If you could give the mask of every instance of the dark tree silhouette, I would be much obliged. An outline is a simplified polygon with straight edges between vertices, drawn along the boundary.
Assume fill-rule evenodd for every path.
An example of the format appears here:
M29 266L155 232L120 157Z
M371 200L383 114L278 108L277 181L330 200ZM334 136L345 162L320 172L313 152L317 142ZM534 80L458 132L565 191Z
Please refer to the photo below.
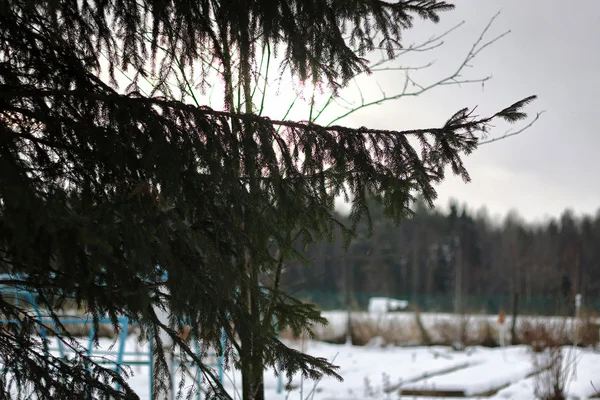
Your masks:
M174 351L191 357L207 379L212 396L226 396L214 374L176 333L183 321L191 326L190 338L201 346L239 355L244 398L263 398L262 373L266 366L276 366L289 378L298 372L315 380L324 374L336 375L333 364L287 348L276 337L271 315L276 317L278 329L309 330L311 323L325 322L314 307L297 300L278 288L283 260L304 259L297 246L331 236L339 228L347 245L362 217L369 221L368 197L382 204L386 215L397 221L409 214L414 192L419 192L428 206L436 199L435 184L443 180L447 168L467 181L469 176L460 158L476 149L479 134L486 133L495 118L513 122L527 118L522 108L535 98L530 96L488 117L479 117L466 108L454 113L443 126L407 131L392 131L273 120L257 115L251 96L258 46L271 45L281 56L281 73L340 89L354 73L366 70L363 56L376 47L386 48L391 56L415 16L435 21L452 6L442 1L355 1L297 0L141 1L0 0L0 269L11 276L0 283L30 289L53 314L68 299L73 299L94 317L123 315L139 322L158 350L154 381L156 397L163 398L169 384L161 332L173 342ZM45 352L35 333L38 322L28 310L0 297L0 313L19 322L18 329L0 329L0 355L4 368L0 381L6 391L13 382L22 397L29 391L39 398L78 399L88 395L137 398L124 377L86 358L83 351L69 364ZM215 67L223 84L225 109L220 111L179 101L189 71L200 72L199 88L205 90ZM345 191L353 200L348 226L341 224L333 213L334 198ZM119 91L114 78L117 69L133 71L132 84ZM157 307L167 310L172 317L167 323L156 316ZM152 92L145 95L139 83L144 79L153 82ZM261 274L274 276L272 285L260 287ZM219 342L223 328L229 338L224 350ZM419 140L420 152L409 143L411 136ZM119 391L110 386L114 379L122 385ZM63 339L74 347L73 337Z

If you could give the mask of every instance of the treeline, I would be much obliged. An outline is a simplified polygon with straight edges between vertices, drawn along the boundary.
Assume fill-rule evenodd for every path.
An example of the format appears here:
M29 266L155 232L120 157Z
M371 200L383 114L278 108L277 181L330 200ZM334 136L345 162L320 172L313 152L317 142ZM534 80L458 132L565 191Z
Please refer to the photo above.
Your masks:
M380 207L372 205L372 235L369 236L366 222L362 222L357 231L358 235L346 253L343 249L342 239L338 236L333 244L323 241L306 249L305 254L310 263L308 267L296 261L285 266L282 282L289 292L300 293L327 309L350 300L363 309L370 295L386 295L409 300L423 308L466 311L470 308L482 308L495 312L501 307L509 307L516 296L534 312L537 305L539 311L548 312L564 311L564 307L571 308L575 293L581 293L590 305L600 300L600 214L578 218L570 211L566 211L558 218L535 224L525 222L514 213L509 213L501 223L492 223L485 211L469 212L465 206L451 205L448 212L429 209L421 200L414 204L415 215L397 226L384 216ZM344 297L349 292L351 299Z

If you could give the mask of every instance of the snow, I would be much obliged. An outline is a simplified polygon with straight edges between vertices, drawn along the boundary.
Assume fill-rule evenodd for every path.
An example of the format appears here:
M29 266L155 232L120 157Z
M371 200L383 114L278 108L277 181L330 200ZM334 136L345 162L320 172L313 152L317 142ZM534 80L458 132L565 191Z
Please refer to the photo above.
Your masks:
M592 349L584 349L568 347L562 347L563 357L562 373L565 378L565 391L569 399L585 399L597 397L597 391L600 387L600 354ZM501 390L494 396L498 400L506 399L521 400L530 400L535 390L536 382L536 377L531 377L520 381Z
M488 398L498 400L508 400L533 399L537 379L533 361L534 353L526 346L513 346L501 348L468 347L462 351L456 351L448 347L396 347L336 345L315 341L286 340L285 344L315 356L323 357L340 366L339 373L344 379L343 383L327 376L319 382L303 380L297 375L292 381L292 392L277 393L278 381L272 370L265 373L265 384L266 398L276 400L290 399L307 400L398 399L400 391L429 390L459 392L464 393L465 398ZM596 394L596 388L600 388L600 353L591 348L563 347L563 374L566 378L565 390L569 399L585 400ZM128 381L142 399L149 398L150 391L149 370L147 366L131 366L132 377ZM225 371L225 387L234 398L240 399L241 377L239 371ZM136 337L132 336L127 341L126 352L148 352L145 344L138 344ZM125 356L125 361L141 361L148 358L142 354ZM107 349L114 342L103 338L100 343L101 349ZM424 400L432 397L403 395L400 397ZM190 377L185 378L185 387L195 384ZM177 376L176 385L181 379Z
M466 398L490 398L498 400L513 399L533 399L536 380L533 359L534 355L527 346L514 346L499 348L470 347L463 351L456 351L447 347L361 347L346 345L336 345L313 341L286 341L287 345L316 356L327 358L340 367L339 372L345 381L339 382L333 378L325 377L319 383L294 377L291 392L277 393L278 380L271 370L265 373L266 398L276 400L291 399L307 400L396 399L401 390L430 389L463 392ZM563 347L563 368L568 377L566 386L567 398L585 400L596 394L594 387L600 388L600 353L590 349ZM133 366L132 371L134 375L130 380L131 384L138 392L141 398L149 398L148 367ZM225 371L225 387L234 398L240 398L241 376L239 371ZM424 396L402 396L424 400ZM186 387L192 384L191 378L186 378ZM576 366L578 374L572 375Z
M600 389L600 358L599 353L591 349L587 349L568 347L562 347L563 358L562 367L562 373L565 378L565 391L573 398L585 399L597 395L597 389Z
M340 400L369 399L399 399L399 391L411 388L431 388L462 391L467 398L489 398L497 400L515 399L533 399L536 379L532 360L534 356L526 346L514 346L493 349L480 347L468 348L464 351L456 351L446 347L398 347L374 348L327 344L320 342L304 342L304 350L310 354L327 358L340 366L339 374L345 379L342 383L332 378L325 378L318 383L294 378L292 384L294 389L289 393L276 394L276 380L271 372L265 373L266 398L277 400L289 399ZM600 353L592 349L578 349L566 346L562 349L564 356L563 368L565 373L570 372L565 389L568 399L586 400L596 394L595 387L600 389ZM429 399L426 396L402 396L400 397L421 400ZM291 346L298 349L303 348L300 342L286 342ZM225 387L233 394L233 386L229 382ZM239 385L241 377L238 372L235 378ZM577 369L576 378L572 374L575 364Z
M371 399L387 399L398 398L399 390L423 388L464 392L467 399L479 395L483 398L504 399L533 399L536 379L536 372L532 362L534 355L527 346L514 346L493 349L480 347L468 348L464 351L457 351L444 347L404 347L370 348L312 342L305 349L311 354L335 359L334 363L340 366L340 374L345 378L343 383L330 378L323 379L317 387L319 391L314 395L314 400ZM567 376L565 388L567 398L583 400L596 395L596 388L600 388L600 353L592 349L563 347L563 373ZM287 399L306 399L307 383L302 398L298 389L293 390ZM284 399L270 392L266 398ZM405 398L426 399L420 396L401 396ZM395 388L387 394L385 388Z
M476 396L491 392L522 380L535 371L531 361L531 356L526 346L515 346L510 348L492 349L475 348L473 357L478 358L479 362L473 366L418 382L403 386L402 390L429 390L462 392L467 396Z
M387 349L358 347L311 342L306 349L309 354L325 357L340 366L339 374L345 379L343 383L330 378L323 379L318 386L320 392L315 398L339 399L356 398L383 396L385 388L396 386L404 382L419 379L429 375L469 365L479 361L467 354L449 355L450 350L446 348L409 348L391 347ZM294 380L293 384L298 385L300 381Z

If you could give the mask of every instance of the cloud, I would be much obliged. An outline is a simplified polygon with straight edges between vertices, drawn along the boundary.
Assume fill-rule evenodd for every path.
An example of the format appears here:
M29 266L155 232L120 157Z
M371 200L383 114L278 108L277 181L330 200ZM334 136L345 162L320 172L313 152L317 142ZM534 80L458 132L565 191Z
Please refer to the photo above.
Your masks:
M541 110L548 110L533 127L519 136L484 146L464 160L474 181L466 185L459 179L451 177L439 187L440 205L446 205L449 198L453 197L474 207L485 205L493 213L505 214L514 208L527 220L540 219L547 215L558 216L568 207L579 213L595 214L600 207L600 187L597 176L600 166L600 138L596 121L600 108L600 80L597 75L600 67L597 39L600 35L600 2L592 0L578 2L578 13L565 11L564 3L557 0L500 0L492 2L477 0L460 0L455 11L444 15L439 25L420 23L405 34L405 45L430 37L464 20L466 24L444 40L445 44L431 53L431 58L438 60L434 66L415 75L428 83L453 70L460 62L491 17L501 9L501 14L490 29L490 39L510 29L510 34L480 53L466 72L468 78L477 78L491 74L494 78L485 84L440 87L416 98L406 98L390 104L366 110L343 122L358 126L364 125L390 129L408 129L439 124L460 108L477 106L478 114L484 115L497 111L528 95L537 94L540 98L528 108L532 115ZM378 85L390 91L402 83L400 75L383 78ZM493 133L501 136L508 127L500 124ZM377 90L377 84L366 89Z

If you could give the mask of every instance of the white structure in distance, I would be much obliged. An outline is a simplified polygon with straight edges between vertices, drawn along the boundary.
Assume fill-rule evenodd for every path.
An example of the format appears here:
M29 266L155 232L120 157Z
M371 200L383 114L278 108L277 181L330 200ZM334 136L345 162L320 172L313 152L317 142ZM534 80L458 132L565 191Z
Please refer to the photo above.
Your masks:
M407 309L409 303L405 300L399 300L390 298L382 297L373 297L369 299L368 310L369 313L384 313L398 311L403 311Z

